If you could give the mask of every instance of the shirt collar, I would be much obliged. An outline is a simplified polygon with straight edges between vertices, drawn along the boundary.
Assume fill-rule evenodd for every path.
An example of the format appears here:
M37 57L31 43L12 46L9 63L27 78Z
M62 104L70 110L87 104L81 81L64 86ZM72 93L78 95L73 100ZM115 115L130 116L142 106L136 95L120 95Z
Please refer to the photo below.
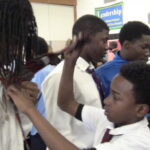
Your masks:
M128 61L124 59L120 56L120 52L118 51L116 54L115 59L114 57L114 61L127 63Z
M140 121L139 121L135 123L123 126L115 128L112 127L114 126L111 126L107 127L111 130L110 131L109 133L112 135L120 135L129 133L135 130L136 129L137 130L139 128L143 127L147 127L148 126L148 122L146 116L145 118Z
M94 65L93 67L92 63L88 63L86 60L81 57L79 57L77 61L76 65L80 70L85 71L89 68L90 69L94 69Z

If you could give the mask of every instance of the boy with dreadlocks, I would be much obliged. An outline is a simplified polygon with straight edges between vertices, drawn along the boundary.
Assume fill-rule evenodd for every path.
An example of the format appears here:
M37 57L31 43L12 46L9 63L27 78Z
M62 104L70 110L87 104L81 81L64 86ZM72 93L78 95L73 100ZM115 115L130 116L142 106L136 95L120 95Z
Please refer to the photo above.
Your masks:
M36 28L36 24L31 5L28 0L0 0L0 128L1 126L0 133L0 150L24 150L24 143L23 141L25 137L30 130L32 125L28 119L19 112L13 104L12 101L8 101L9 97L5 96L5 92L7 88L10 84L15 84L18 88L22 90L25 95L31 100L35 100L38 91L36 85L30 82L21 82L27 80L27 76L22 76L27 73L21 71L23 66L26 62L31 56L36 48L37 43L36 42L37 37ZM27 145L25 149L28 149Z

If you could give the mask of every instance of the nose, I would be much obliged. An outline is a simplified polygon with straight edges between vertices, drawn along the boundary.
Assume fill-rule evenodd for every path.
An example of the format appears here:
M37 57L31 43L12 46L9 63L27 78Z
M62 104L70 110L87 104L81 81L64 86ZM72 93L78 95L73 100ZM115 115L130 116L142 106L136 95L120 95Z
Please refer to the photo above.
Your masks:
M105 106L109 106L111 103L111 95L110 95L104 99L104 104Z
M108 44L107 42L105 45L105 50L107 51L109 49Z

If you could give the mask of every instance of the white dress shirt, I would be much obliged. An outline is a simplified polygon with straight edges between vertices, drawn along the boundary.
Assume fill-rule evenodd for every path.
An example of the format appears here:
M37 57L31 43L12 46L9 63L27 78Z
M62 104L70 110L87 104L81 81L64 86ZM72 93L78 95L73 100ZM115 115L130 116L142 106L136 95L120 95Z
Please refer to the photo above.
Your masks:
M148 122L146 118L138 122L116 128L115 129L113 123L109 122L104 114L104 110L89 106L84 106L82 110L82 119L85 126L92 131L95 132L95 142L93 146L94 148L95 146L96 150L150 150L150 130L148 126ZM106 130L106 129L110 129L110 134L114 136L112 138L109 142L103 143L99 143L101 142L103 137Z
M90 131L85 128L84 127L83 123L74 118L60 109L57 105L57 101L59 85L63 67L64 62L62 62L47 76L48 77L44 80L42 89L44 97L45 103L46 112L48 121L63 135L70 141L80 148L88 147L89 146L93 145L93 141L94 133ZM87 68L92 66L92 65L88 63L83 59L79 57L76 64L75 68L74 79L74 91L75 99L79 102L85 104L90 105L101 108L101 103L98 91L95 83L92 78L91 74L87 73L86 70Z
M14 107L11 101L7 100L6 103L3 103L2 100L2 92L3 88L2 87L0 83L0 86L0 121L0 150L24 150L23 136L22 135L21 129L16 118L15 114ZM28 118L23 114L21 113L19 113L21 120L25 135L27 135L31 129L32 127L32 125Z

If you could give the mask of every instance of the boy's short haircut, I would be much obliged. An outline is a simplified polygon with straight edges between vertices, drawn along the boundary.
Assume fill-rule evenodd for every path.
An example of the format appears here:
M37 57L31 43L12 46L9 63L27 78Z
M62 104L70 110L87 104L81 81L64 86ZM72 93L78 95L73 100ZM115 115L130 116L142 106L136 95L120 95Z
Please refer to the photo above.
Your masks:
M141 22L137 21L130 21L126 23L122 28L119 34L119 40L122 46L122 44L123 44L125 40L130 41L136 40L141 38L143 34L144 35L150 35L150 31L149 27L145 24Z
M133 84L133 89L134 95L136 102L137 103L142 104L146 104L150 106L150 65L145 63L145 62L140 61L136 61L134 62L128 63L122 66L121 71L120 69L120 74L126 79Z
M75 23L73 27L72 32L73 35L77 35L80 32L82 32L89 36L94 34L98 32L102 32L105 28L105 30L109 30L109 29L106 23L101 19L95 16L91 15L85 15L81 17L80 17Z
M38 45L36 53L37 56L44 55L42 54L48 53L48 45L45 39L41 37L38 37L37 44L38 42Z
M116 49L117 47L118 46L116 41L111 41L109 44L109 49Z

